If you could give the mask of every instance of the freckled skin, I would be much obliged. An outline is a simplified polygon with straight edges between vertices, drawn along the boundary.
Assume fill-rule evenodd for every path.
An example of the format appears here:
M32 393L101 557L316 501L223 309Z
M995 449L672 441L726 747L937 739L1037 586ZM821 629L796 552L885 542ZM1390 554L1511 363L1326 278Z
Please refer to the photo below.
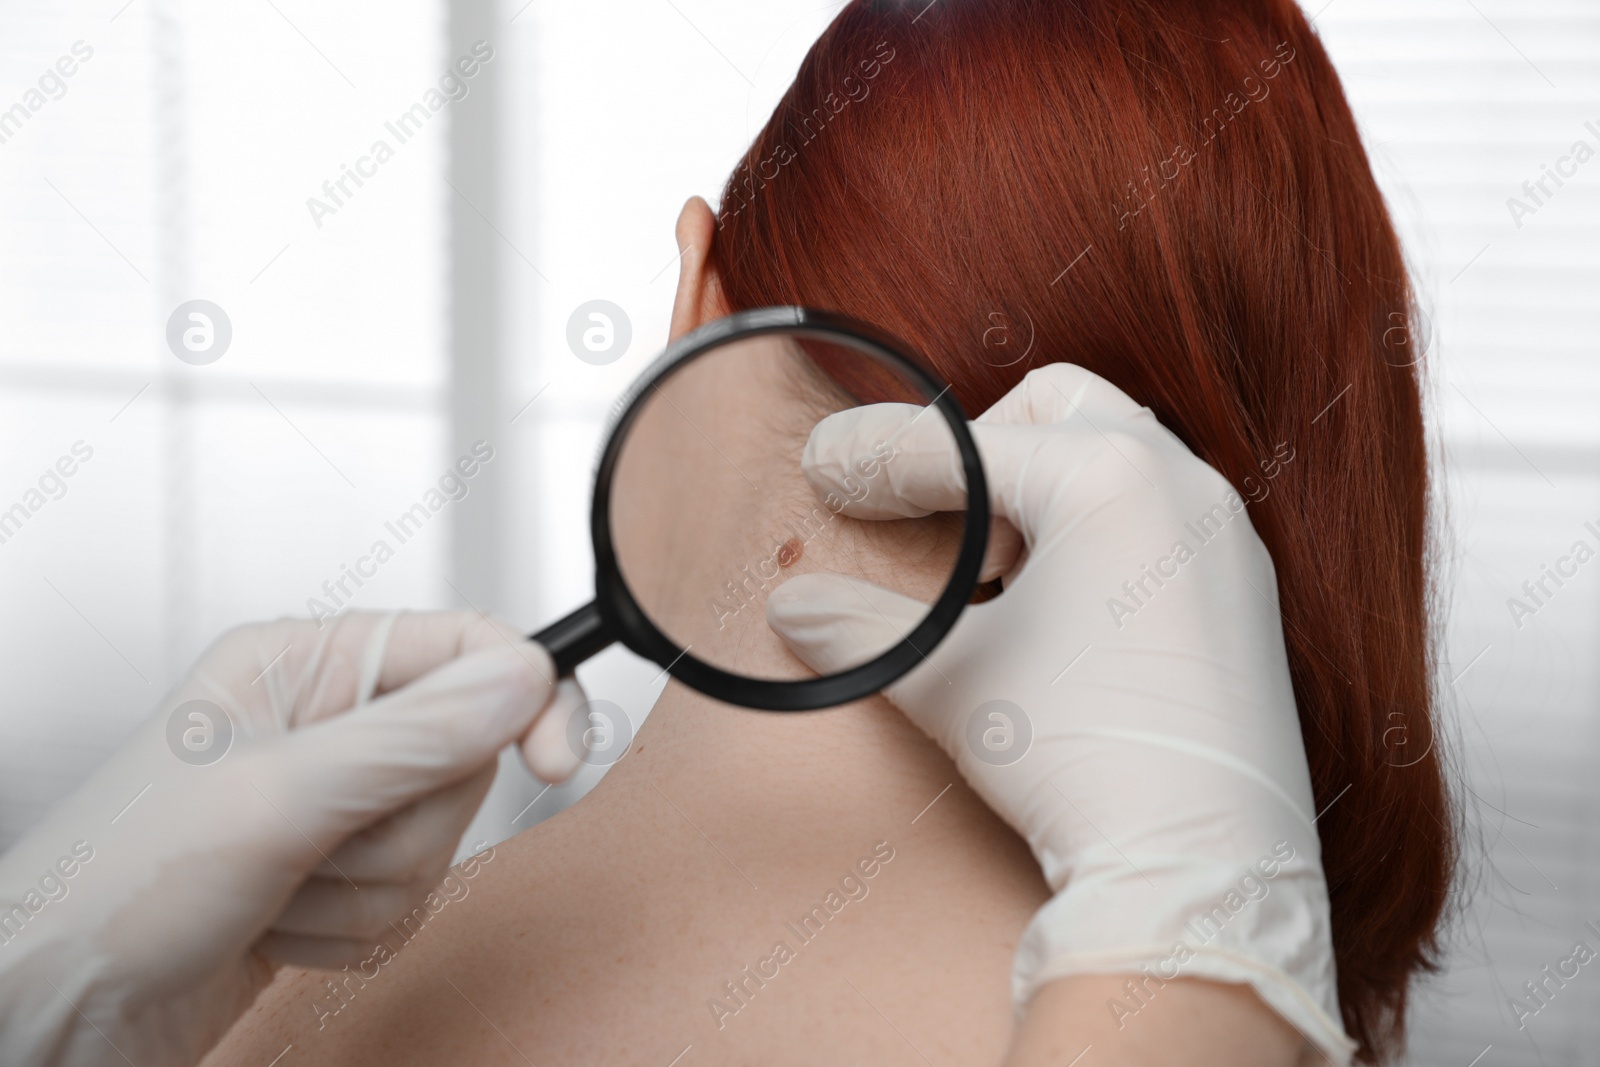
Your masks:
M776 559L781 568L787 568L791 566L802 558L804 549L803 543L798 537L792 537L781 546L777 554Z

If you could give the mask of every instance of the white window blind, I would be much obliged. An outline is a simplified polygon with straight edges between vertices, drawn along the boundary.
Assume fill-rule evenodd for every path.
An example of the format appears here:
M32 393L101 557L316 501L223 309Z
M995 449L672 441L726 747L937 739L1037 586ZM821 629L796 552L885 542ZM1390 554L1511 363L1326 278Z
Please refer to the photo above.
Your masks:
M444 58L439 3L411 0L374 13L283 1L241 6L157 0L7 6L0 16L0 105L13 120L0 123L0 185L5 205L0 262L0 510L21 503L27 518L0 525L0 642L8 681L0 715L0 848L114 747L221 629L252 618L299 613L384 533L383 525L432 485L447 462L443 168L446 128L423 130L318 229L305 206L435 80ZM448 530L438 518L359 591L356 605L444 605ZM179 304L198 297L222 307L232 325L232 343L216 363L192 367L167 348L166 319ZM59 488L45 473L75 449L92 453ZM60 57L78 58L71 77L52 77Z

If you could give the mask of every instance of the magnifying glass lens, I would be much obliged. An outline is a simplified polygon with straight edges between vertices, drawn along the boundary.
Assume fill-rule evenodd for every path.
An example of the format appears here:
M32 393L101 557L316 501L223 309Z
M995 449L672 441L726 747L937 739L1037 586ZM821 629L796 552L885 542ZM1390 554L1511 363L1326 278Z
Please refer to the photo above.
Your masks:
M810 578L782 594L789 611L804 610L804 591L831 580L830 600L870 623L859 630L874 636L827 665L832 675L866 664L908 636L951 581L962 540L963 516L956 512L904 518L890 487L897 463L909 463L907 448L955 455L954 435L938 410L923 408L936 398L893 364L834 338L779 332L734 339L687 360L644 392L619 448L609 492L610 536L622 582L646 618L681 652L731 674L766 681L794 681L817 677L769 628L765 615L774 592L800 576L837 575L839 579ZM883 401L909 406L863 423L851 447L817 456L810 482L803 461L813 427L828 414ZM887 602L870 587L884 588L916 602Z

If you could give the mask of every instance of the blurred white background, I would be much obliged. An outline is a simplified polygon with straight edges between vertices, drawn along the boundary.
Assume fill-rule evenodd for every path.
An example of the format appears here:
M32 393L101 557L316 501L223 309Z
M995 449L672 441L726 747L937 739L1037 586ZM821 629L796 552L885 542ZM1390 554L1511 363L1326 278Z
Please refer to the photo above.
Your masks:
M0 10L0 513L39 487L41 475L79 442L93 454L0 542L0 644L8 686L0 712L0 848L105 756L220 629L252 618L301 613L474 443L490 442L496 457L353 597L353 608L478 606L534 629L588 597L587 483L606 406L664 341L676 271L673 219L688 194L714 196L837 4L671 0L586 5L435 0L317 5L305 1L67 0ZM1600 923L1600 564L1585 566L1519 626L1506 605L1600 518L1600 160L1586 162L1535 204L1525 192L1581 140L1600 151L1600 8L1591 0L1319 0L1310 8L1342 75L1409 251L1431 322L1430 405L1447 493L1445 691L1450 753L1464 774L1466 897L1446 971L1419 993L1411 1063L1458 1067L1600 1061L1600 977L1586 969L1520 1030L1508 999ZM469 839L501 839L570 803L594 777L548 792L509 760ZM191 298L216 302L232 321L232 346L210 366L180 363L164 340L168 315ZM632 318L632 346L608 367L580 362L565 343L568 316L590 299L612 300ZM588 688L642 719L659 689L658 670L614 650L583 672ZM382 138L396 150L327 214L307 208ZM427 111L427 93L481 40L493 55ZM386 127L420 102L429 117L403 145ZM1537 209L1515 219L1508 197Z

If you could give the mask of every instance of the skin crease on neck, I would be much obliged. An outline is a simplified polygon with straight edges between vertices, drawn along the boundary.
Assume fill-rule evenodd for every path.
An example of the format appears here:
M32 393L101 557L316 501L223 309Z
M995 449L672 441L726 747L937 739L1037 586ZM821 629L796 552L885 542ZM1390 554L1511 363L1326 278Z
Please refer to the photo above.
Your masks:
M964 786L948 757L880 696L822 712L771 715L725 705L671 682L625 755L582 802L496 847L444 904L401 931L373 931L392 951L340 973L284 970L205 1063L261 1067L289 1049L280 1067L313 1064L703 1064L1000 1063L1013 1032L1010 967L1022 929L1049 894L1024 843ZM727 311L706 260L715 224L706 202L692 198L677 223L682 266L671 331L674 338ZM796 400L780 383L725 378L696 397L687 389L673 399L702 406L686 416L764 425ZM758 477L780 479L761 513L739 514L711 527L737 554L743 529L776 529L809 492L798 473L771 469ZM796 677L792 660L757 611L730 620L751 672ZM902 590L929 599L944 580L931 555L910 567L891 564L893 536L861 540L856 551L880 551ZM668 583L702 583L665 547L652 559L644 546L638 567ZM784 573L842 568L821 538L806 545ZM803 439L804 408L793 411ZM652 507L673 506L663 493Z

